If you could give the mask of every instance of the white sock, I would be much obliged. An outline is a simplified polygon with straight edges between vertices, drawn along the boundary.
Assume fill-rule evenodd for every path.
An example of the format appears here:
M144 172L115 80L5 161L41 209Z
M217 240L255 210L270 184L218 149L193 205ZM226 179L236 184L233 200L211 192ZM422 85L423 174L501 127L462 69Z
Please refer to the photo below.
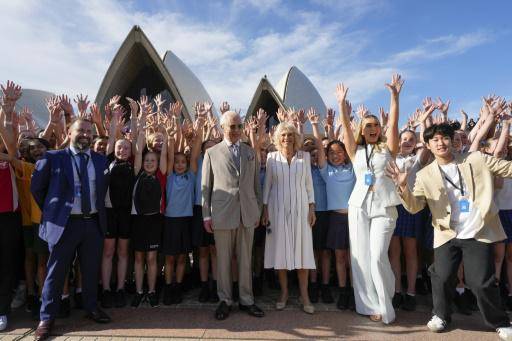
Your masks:
M464 293L465 289L466 288L456 288L457 293L460 295L462 295Z
M64 299L69 298L69 294L63 294L62 296L61 294L61 299Z
M410 293L408 292L407 294L408 296L415 297L415 293Z
M76 288L75 291L76 295L77 294L82 292L82 288Z

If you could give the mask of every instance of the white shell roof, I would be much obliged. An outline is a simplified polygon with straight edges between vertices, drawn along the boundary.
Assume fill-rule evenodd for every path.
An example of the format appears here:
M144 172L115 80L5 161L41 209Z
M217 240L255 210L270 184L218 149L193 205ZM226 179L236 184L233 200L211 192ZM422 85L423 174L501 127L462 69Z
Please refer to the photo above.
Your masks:
M212 102L211 98L202 84L195 74L188 68L186 64L171 51L167 51L163 57L164 64L171 75L184 102L183 104L189 113L194 113L194 102Z
M47 109L45 100L50 97L54 96L55 94L45 91L33 89L23 89L22 95L20 99L16 102L16 110L21 111L24 107L28 107L33 113L33 118L39 126L44 129L49 119L49 114Z
M315 87L311 82L296 66L292 66L283 76L275 88L278 93L287 107L293 108L296 110L303 109L307 111L309 108L313 107L320 116L324 116L326 111L326 105Z

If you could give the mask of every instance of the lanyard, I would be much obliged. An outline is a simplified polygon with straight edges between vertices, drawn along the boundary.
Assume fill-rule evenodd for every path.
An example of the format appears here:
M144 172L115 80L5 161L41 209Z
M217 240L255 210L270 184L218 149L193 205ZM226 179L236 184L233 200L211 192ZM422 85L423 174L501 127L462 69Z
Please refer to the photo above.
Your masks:
M462 181L462 178L459 167L457 165L457 172L459 177L459 181L460 187L457 186L447 175L441 168L440 166L439 168L440 170L447 182L448 182L455 188L461 192L461 196L465 197L464 196L465 194Z
M370 150L370 155L368 155L368 150L366 142L365 144L365 152L367 168L369 171L372 167L371 166L371 160L373 156L375 145L372 145L371 152Z
M80 183L82 182L82 175L80 171L80 167L79 167L77 162L76 161L75 154L74 156L70 150L69 153L69 154L72 160L76 170ZM85 153L84 152L86 165L88 165L89 159L89 155ZM87 170L87 167L86 168Z

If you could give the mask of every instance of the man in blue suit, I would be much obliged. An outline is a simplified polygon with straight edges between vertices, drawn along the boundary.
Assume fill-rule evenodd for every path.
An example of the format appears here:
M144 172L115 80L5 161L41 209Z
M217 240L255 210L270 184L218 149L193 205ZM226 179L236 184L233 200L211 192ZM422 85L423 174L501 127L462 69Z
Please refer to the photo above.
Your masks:
M50 250L47 275L43 288L40 322L35 333L35 340L43 340L49 336L58 310L66 273L77 250L81 266L84 306L88 318L98 323L110 323L110 317L97 307L97 287L104 235L106 230L106 219L104 200L108 184L107 171L107 161L105 157L89 149L92 139L92 122L79 118L70 125L68 136L71 145L66 149L47 152L43 158L37 162L32 178L31 189L33 196L42 211L42 220L39 234L42 239L48 242Z

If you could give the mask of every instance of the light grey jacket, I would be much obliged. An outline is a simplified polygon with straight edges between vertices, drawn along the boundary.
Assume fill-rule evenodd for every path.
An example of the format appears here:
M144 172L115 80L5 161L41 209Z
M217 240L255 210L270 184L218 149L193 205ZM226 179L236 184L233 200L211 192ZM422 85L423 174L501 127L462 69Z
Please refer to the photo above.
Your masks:
M231 153L226 142L222 142L210 148L205 152L202 169L202 211L204 219L211 217L214 229L234 229L239 227L241 222L246 227L257 227L260 218L262 204L261 195L261 189L259 181L259 163L254 150L244 143L240 142L240 173L237 169Z

